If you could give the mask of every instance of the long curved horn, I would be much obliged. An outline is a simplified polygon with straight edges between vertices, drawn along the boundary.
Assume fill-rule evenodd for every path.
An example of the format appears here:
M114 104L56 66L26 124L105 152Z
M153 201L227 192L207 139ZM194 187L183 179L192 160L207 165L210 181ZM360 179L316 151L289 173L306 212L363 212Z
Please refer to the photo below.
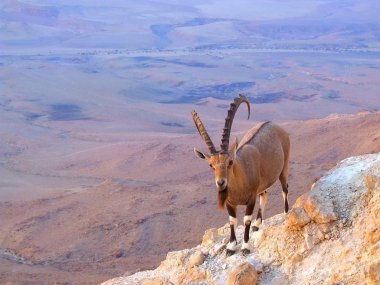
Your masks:
M214 145L205 128L203 125L203 124L199 117L195 111L192 111L192 117L198 131L201 136L204 140L211 153L211 154L215 154L217 152Z
M230 104L230 108L228 111L227 116L225 120L225 125L223 131L221 143L221 152L224 153L228 153L229 141L232 124L235 114L237 110L241 103L245 102L247 104L248 110L248 120L250 116L250 104L246 96L240 94L239 97L235 98L233 103Z

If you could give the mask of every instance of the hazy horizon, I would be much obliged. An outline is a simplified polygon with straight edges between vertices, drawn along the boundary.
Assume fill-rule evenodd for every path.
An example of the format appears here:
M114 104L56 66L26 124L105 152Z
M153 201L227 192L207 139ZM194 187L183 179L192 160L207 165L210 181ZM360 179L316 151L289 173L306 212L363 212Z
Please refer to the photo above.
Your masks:
M380 2L373 0L362 1L342 0L315 0L311 1L297 0L284 1L264 0L252 2L244 0L235 1L232 5L229 1L188 1L184 3L180 1L109 1L105 3L101 1L9 1L0 3L0 31L2 35L0 46L1 50L24 49L73 48L82 49L110 48L138 50L197 49L220 49L237 47L244 48L332 49L379 48Z

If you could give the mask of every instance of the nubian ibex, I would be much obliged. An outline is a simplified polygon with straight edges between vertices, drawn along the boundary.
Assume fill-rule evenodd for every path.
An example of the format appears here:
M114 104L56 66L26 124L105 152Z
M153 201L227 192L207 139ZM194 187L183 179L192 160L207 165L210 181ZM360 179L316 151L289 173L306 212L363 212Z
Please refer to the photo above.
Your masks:
M233 120L236 112L241 103L246 103L248 108L248 120L250 115L250 105L248 99L240 94L231 104L226 118L221 141L221 151L216 149L197 113L193 111L192 116L198 131L208 147L210 154L204 153L194 148L194 152L198 157L207 161L215 176L215 181L218 192L218 206L223 209L225 205L229 215L230 231L230 240L225 250L228 256L235 253L237 246L235 231L237 225L236 212L237 205L246 205L244 220L245 229L241 252L245 255L250 252L248 244L253 211L257 194L260 198L260 207L255 221L251 230L257 231L262 222L267 196L266 190L278 179L281 181L285 212L288 212L288 167L290 147L289 135L279 126L270 122L265 122L249 130L238 145L237 137L234 143L229 147L230 134Z

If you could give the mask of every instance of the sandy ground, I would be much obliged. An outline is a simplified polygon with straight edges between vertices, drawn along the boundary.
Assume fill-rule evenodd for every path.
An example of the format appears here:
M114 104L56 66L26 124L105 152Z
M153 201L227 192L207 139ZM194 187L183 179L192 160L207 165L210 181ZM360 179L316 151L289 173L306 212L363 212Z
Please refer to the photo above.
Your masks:
M34 168L29 163L35 162L37 157L45 159L38 148L30 152L26 151L6 166L2 165L2 183L18 183L17 189L31 182L43 189L50 189L53 184L57 189L32 195L3 197L0 207L1 226L0 235L0 281L6 284L82 284L95 284L111 277L157 266L168 251L190 247L200 242L204 229L220 226L227 222L227 213L217 210L213 177L207 165L192 154L192 147L207 149L197 134L153 134L134 135L133 139L116 142L87 142L83 150L69 154L61 153L58 159L51 158L45 165L36 164ZM291 166L289 183L291 205L297 197L308 190L312 182L339 161L347 156L380 151L380 113L361 112L355 115L332 115L323 119L285 122L281 123L290 134L292 143ZM284 211L279 183L270 190L266 217ZM236 135L241 137L241 131L248 123L236 124Z

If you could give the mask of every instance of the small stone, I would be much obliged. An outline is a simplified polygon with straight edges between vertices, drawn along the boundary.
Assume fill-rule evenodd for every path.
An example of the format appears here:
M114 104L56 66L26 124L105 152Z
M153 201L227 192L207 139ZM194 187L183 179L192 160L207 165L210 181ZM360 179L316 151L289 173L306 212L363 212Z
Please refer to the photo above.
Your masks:
M329 234L325 234L324 238L327 240L329 240L330 239L330 235Z
M201 251L197 251L192 255L191 256L189 260L189 267L197 266L201 265L204 261L204 256L202 252Z
M256 285L258 280L258 275L255 268L250 264L250 263L246 262L239 265L232 270L228 275L227 281L226 285L245 285L249 284L252 285Z
M294 264L300 262L302 259L303 258L302 255L301 255L297 253L296 253L290 257L290 260L292 264Z
M339 226L340 230L341 229L345 226L344 225L341 221L338 226Z

